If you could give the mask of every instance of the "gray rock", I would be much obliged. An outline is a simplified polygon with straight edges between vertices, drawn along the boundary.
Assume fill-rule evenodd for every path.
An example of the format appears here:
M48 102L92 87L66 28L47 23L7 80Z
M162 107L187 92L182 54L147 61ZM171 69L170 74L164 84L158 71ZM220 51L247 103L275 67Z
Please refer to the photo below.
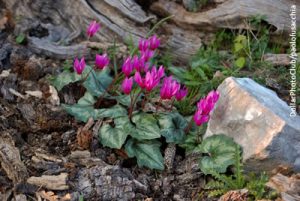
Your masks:
M294 117L290 117L291 108L275 94L276 93L258 84L254 81L248 78L235 78L229 77L217 88L220 93L220 98L211 116L205 137L215 134L225 134L233 138L239 144L243 147L243 158L246 162L245 166L247 170L269 171L275 168L279 165L286 165L291 167L300 172L300 118L298 115Z

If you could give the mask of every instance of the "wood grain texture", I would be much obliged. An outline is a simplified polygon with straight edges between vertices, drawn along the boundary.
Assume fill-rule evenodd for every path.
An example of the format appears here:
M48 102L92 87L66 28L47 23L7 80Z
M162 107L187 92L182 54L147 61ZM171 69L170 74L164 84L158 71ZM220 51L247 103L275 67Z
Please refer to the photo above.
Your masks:
M290 12L291 0L229 0L217 2L215 7L194 13L186 11L183 6L173 1L163 0L151 1L150 10L145 10L133 0L74 0L70 1L66 0L11 0L5 2L6 8L12 11L13 15L21 20L16 23L15 34L24 33L28 35L30 46L35 52L56 58L70 58L84 52L85 47L81 45L74 45L76 41L81 40L90 21L95 19L101 23L102 29L91 40L109 43L116 41L120 43L130 40L137 44L139 39L147 34L152 26L160 18L174 15L172 19L162 25L157 32L162 39L163 45L161 49L169 51L176 61L187 61L208 38L215 31L220 28L237 29L246 29L250 28L244 20L252 16L265 15L267 23L273 25L276 29L275 34L283 32L288 32L290 27ZM40 26L48 32L47 36L42 37L35 33L38 26ZM297 7L297 12L300 13L300 1L294 2ZM296 23L300 27L300 17Z

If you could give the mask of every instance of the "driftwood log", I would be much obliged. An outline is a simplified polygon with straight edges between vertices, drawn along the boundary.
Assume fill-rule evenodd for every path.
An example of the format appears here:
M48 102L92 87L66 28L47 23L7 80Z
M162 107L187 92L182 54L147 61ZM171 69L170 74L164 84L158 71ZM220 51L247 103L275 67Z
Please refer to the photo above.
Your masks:
M161 18L173 15L172 19L162 25L157 31L162 38L165 45L162 49L167 48L177 61L187 61L188 58L195 53L202 44L211 39L213 31L221 28L236 29L247 29L250 27L244 22L248 17L259 15L266 15L266 22L274 27L274 34L288 33L290 26L290 8L293 3L297 6L297 13L300 13L300 1L284 0L236 0L214 1L213 5L196 13L186 11L182 5L173 1L168 0L148 1L141 0L137 1L131 0L45 0L33 1L35 0L12 0L6 1L0 0L0 5L2 5L13 14L14 18L18 19L16 23L15 34L26 33L29 41L29 45L35 52L56 58L71 58L80 53L87 53L84 43L75 45L83 34L89 22L93 19L100 21L102 25L101 31L96 35L95 40L105 43L110 43L115 40L121 43L132 39L136 44L139 38L145 37L155 22ZM300 17L296 23L300 27Z

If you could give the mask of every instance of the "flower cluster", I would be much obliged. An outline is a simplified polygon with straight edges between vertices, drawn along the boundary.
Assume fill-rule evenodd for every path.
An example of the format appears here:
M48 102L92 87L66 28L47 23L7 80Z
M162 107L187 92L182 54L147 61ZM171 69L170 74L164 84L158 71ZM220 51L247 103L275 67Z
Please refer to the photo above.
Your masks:
M129 77L135 69L134 79L141 89L145 89L147 93L151 91L158 86L161 80L165 75L165 71L163 66L160 66L157 70L156 66L152 66L149 70L150 64L149 60L155 55L155 50L159 47L160 43L160 39L155 35L154 35L148 39L141 39L138 46L139 52L139 58L136 54L133 58L128 57L124 62L122 68L122 72L126 75L126 79L122 82L122 89L125 94L129 94L131 89L133 85L133 80ZM161 99L172 99L173 96L179 101L183 99L187 95L187 91L186 87L182 87L179 83L170 76L165 78L164 79L161 87L160 92ZM141 75L144 74L144 76Z
M132 57L127 57L123 63L121 70L125 77L121 85L122 90L126 95L130 94L133 86L133 82L135 81L139 87L147 92L150 92L154 89L160 84L161 80L165 75L165 70L163 66L159 66L158 70L156 66L149 67L151 66L151 59L154 57L156 49L160 46L160 40L155 34L147 39L140 39L138 46L139 54ZM163 79L162 85L160 91L160 95L161 99L171 99L175 97L177 101L181 101L187 94L188 92L186 87L182 86L175 80L170 76ZM101 55L97 54L95 60L95 67L101 70L108 66L110 61L108 55L106 54ZM78 74L82 74L86 66L85 61L83 56L80 60L76 58L73 65L74 71ZM87 30L87 34L88 38L93 37L100 28L100 24L93 20L90 24Z
M219 92L212 90L214 91L209 92L209 93L206 97L201 99L197 104L197 109L194 115L194 120L197 126L201 126L204 123L208 122L208 121L210 117L210 113L213 109L215 105L219 98Z
M102 55L96 54L95 63L95 67L98 69L103 69L108 65L110 61L108 56L109 55L105 54ZM82 74L86 66L84 57L83 56L79 62L79 58L75 58L73 66L74 70L77 74ZM93 37L100 28L100 23L99 25L96 21L92 21L89 26L86 32L88 37L88 38Z

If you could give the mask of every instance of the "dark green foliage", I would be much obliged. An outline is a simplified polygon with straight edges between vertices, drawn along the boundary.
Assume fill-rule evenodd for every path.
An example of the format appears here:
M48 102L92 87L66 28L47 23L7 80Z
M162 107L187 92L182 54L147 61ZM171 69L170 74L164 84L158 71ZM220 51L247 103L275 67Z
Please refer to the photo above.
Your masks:
M267 191L265 184L268 180L267 174L263 173L257 175L251 172L249 176L244 174L243 169L240 147L236 146L234 155L233 174L228 175L224 174L212 169L208 172L216 180L211 180L205 185L205 189L209 190L208 196L213 197L220 196L231 190L238 190L246 188L248 190L249 200L257 200L265 198L270 198L273 192Z

